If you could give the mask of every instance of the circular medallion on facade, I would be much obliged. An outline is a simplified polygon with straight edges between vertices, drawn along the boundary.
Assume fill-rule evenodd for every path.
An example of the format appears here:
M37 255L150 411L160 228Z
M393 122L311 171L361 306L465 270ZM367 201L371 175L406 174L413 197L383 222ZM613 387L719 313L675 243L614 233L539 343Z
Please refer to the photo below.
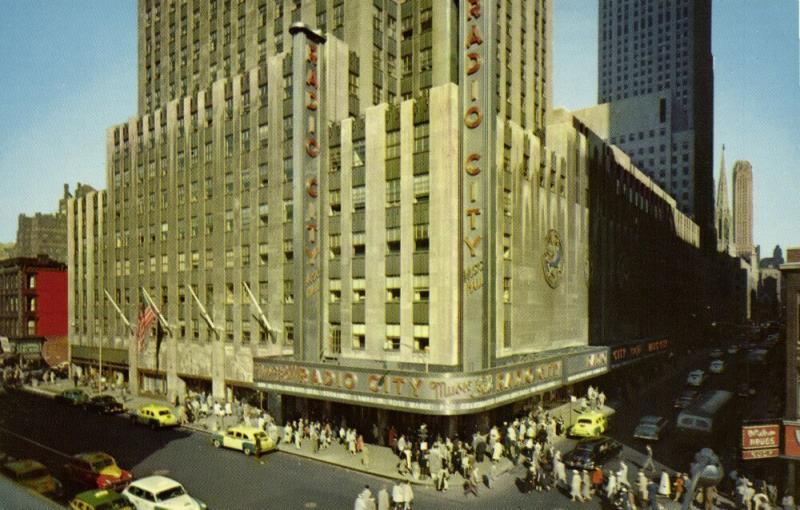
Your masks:
M542 257L542 265L544 277L547 283L551 288L555 288L559 285L563 271L563 264L562 260L563 252L560 236L556 230L552 229L547 232L545 239L545 248Z

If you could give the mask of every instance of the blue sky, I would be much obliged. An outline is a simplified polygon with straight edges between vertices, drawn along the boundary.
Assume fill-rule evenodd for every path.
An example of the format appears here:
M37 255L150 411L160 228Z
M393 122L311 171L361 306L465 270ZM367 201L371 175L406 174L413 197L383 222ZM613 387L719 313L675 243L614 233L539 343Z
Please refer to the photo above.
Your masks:
M55 210L64 183L85 182L97 187L105 187L105 132L108 127L125 121L136 113L136 3L131 0L0 0L0 167L0 242L14 240L18 214ZM726 146L726 158L730 167L736 159L750 159L754 170L755 239L769 254L775 244L800 246L800 178L797 173L800 155L800 73L798 61L798 8L796 0L716 0L714 4L715 106L715 159L723 142ZM555 0L554 82L555 104L573 109L596 103L597 57L597 0Z

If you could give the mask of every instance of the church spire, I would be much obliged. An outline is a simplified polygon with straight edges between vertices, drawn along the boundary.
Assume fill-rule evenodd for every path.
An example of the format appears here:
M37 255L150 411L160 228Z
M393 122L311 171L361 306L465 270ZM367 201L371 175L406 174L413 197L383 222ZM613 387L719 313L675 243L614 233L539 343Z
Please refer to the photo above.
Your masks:
M731 225L731 214L729 206L725 159L725 147L723 143L722 149L718 182L715 213L715 223L717 234L717 251L731 253L732 238Z

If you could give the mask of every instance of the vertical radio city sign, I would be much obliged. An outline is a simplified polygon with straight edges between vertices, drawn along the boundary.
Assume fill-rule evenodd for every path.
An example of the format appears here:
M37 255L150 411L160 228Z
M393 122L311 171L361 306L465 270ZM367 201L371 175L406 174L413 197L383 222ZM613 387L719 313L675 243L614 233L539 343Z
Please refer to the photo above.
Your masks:
M473 363L486 358L493 347L494 328L492 319L493 287L490 278L494 271L494 246L491 226L495 220L495 199L490 185L494 171L494 134L496 126L495 94L491 87L495 64L495 9L493 1L468 0L461 3L460 11L461 33L460 44L462 55L460 61L461 84L462 142L461 180L462 214L461 226L462 246L462 344L465 363Z
M295 323L295 344L298 354L304 359L312 359L319 355L320 329L320 239L318 235L320 212L319 194L321 133L320 112L320 75L320 46L325 40L321 34L300 23L295 23L289 29L292 39L292 104L293 126L292 151L293 173L293 250L295 254L294 283L295 317L303 317Z

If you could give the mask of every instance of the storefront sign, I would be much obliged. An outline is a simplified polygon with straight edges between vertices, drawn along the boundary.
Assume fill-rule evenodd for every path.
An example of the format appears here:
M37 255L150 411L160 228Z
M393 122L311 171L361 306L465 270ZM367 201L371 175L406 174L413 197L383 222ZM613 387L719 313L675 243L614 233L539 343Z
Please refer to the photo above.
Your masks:
M756 460L770 458L774 458L779 456L779 448L767 448L769 449L764 449L746 450L742 452L742 460Z
M303 318L295 322L295 347L304 359L315 360L319 358L321 312L320 307L320 286L321 280L319 255L323 238L319 234L321 217L320 210L320 194L324 191L320 179L320 162L322 158L320 137L322 124L320 118L322 98L321 45L325 40L323 36L302 24L294 24L290 29L293 39L293 96L292 100L293 116L293 227L295 262L294 281L295 316Z
M487 303L491 303L493 287L484 283L492 281L494 246L490 241L489 226L494 219L493 201L488 184L494 172L494 148L496 121L495 96L490 80L494 76L495 58L495 2L483 0L464 0L459 7L460 29L460 100L462 135L460 168L461 172L461 247L462 290L461 299L463 326L462 332L463 358L469 364L477 362L485 356L483 345L492 344L495 333L484 325L491 322L487 318Z
M778 448L780 439L780 424L768 424L766 425L748 425L742 426L742 449L745 450L772 448Z
M607 347L599 347L589 352L571 356L566 359L565 383L571 383L608 372L609 366L609 355Z
M784 437L783 455L790 458L800 459L800 422L791 422L785 421L783 425L783 439Z
M457 410L484 406L489 407L561 386L563 378L563 361L559 358L472 374L439 374L384 372L305 365L264 359L254 361L254 380L259 387L284 393L306 395L318 398L326 396L336 399L357 402L363 402L402 409L412 403L415 409L425 409L438 414L456 414Z
M670 343L668 338L645 340L611 347L610 352L610 367L615 368L639 361L646 358L668 351Z

